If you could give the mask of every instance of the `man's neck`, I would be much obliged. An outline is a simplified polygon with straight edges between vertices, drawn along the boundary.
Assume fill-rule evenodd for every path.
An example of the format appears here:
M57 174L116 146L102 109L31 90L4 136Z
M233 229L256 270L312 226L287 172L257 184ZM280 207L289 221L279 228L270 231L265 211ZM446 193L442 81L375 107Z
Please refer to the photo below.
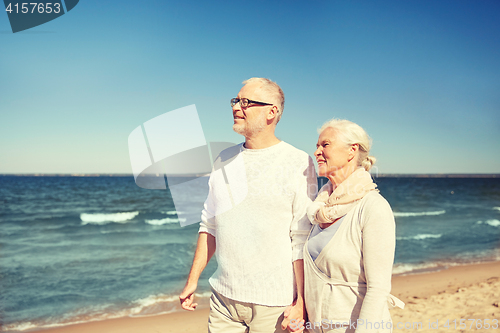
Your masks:
M281 142L274 134L274 132L272 133L268 133L263 132L251 137L246 137L245 143L244 144L245 148L250 149L262 149L270 147Z

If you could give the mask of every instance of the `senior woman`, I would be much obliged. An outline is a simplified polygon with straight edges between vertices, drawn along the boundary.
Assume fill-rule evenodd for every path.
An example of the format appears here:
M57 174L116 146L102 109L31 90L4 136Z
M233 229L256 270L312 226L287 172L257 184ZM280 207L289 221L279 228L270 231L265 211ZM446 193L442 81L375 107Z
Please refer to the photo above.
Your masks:
M327 121L321 128L315 155L318 165L320 175L328 178L329 182L321 188L316 199L310 206L307 213L313 225L311 232L304 248L305 282L305 301L309 319L306 328L312 332L390 332L392 327L388 305L403 307L405 304L390 294L392 269L395 247L395 224L392 211L388 203L379 193L368 171L375 162L375 157L369 156L370 138L360 126L347 120L334 120Z

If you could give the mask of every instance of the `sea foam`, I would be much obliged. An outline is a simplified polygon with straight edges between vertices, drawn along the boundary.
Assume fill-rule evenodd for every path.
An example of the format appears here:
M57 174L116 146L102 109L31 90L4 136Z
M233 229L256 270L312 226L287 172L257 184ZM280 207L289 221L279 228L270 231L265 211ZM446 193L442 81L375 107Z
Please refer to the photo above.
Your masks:
M179 297L176 293L175 295L160 294L158 295L151 295L145 298L140 299L133 302L135 306L127 311L129 312L128 316L135 317L141 317L162 314L174 312L180 310ZM210 291L199 293L195 293L195 297L200 305L204 306L208 305L208 301L212 294L212 292Z
M477 224L487 224L494 227L499 227L500 225L500 221L495 219L490 219L492 220L488 220L484 222L482 221L478 221Z
M140 213L138 211L134 212L111 213L107 214L100 213L90 214L83 213L79 216L82 222L82 225L92 224L96 224L100 225L110 223L125 223L130 220L136 217Z
M162 214L173 215L180 215L185 213L183 212L182 212L174 210L169 210L171 211L161 211Z
M162 225L186 221L186 219L184 218L178 218L180 219L175 218L171 218L167 217L168 218L161 219L157 219L145 220L145 223L152 225Z
M419 234L414 236L400 237L395 238L398 240L421 240L429 238L439 238L443 235L441 234Z
M404 217L423 216L432 216L445 214L447 212L444 210L440 211L436 211L424 212L395 212L393 213L395 217Z
M415 272L431 270L439 270L439 268L445 268L447 267L443 266L436 262L430 262L426 263L398 263L394 264L392 272L392 274L398 275L399 274L407 274Z

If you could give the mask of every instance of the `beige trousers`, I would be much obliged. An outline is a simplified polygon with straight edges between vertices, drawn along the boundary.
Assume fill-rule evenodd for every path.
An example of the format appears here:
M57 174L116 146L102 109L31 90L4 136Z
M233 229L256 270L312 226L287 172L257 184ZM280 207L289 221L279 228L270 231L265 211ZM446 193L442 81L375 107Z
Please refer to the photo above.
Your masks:
M208 329L208 333L286 333L281 328L281 324L283 320L283 313L286 307L275 307L259 305L250 303L240 302L226 298L212 289L212 295L210 301L210 311Z

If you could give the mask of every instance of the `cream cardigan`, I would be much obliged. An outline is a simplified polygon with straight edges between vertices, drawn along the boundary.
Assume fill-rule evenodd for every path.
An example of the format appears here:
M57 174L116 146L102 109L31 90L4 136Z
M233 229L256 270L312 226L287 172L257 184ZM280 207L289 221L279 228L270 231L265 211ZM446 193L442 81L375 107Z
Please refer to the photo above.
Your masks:
M400 307L405 306L402 302L390 294L392 269L395 247L395 223L392 211L388 203L378 192L372 191L365 196L350 212L346 214L343 222L332 239L313 262L307 249L307 242L304 247L305 277L305 301L310 323L313 327L312 332L390 332L390 329L376 329L376 327L386 328L392 325L388 304L396 305ZM337 323L347 323L346 329L334 329ZM353 322L359 324L355 331L353 325L349 326Z

